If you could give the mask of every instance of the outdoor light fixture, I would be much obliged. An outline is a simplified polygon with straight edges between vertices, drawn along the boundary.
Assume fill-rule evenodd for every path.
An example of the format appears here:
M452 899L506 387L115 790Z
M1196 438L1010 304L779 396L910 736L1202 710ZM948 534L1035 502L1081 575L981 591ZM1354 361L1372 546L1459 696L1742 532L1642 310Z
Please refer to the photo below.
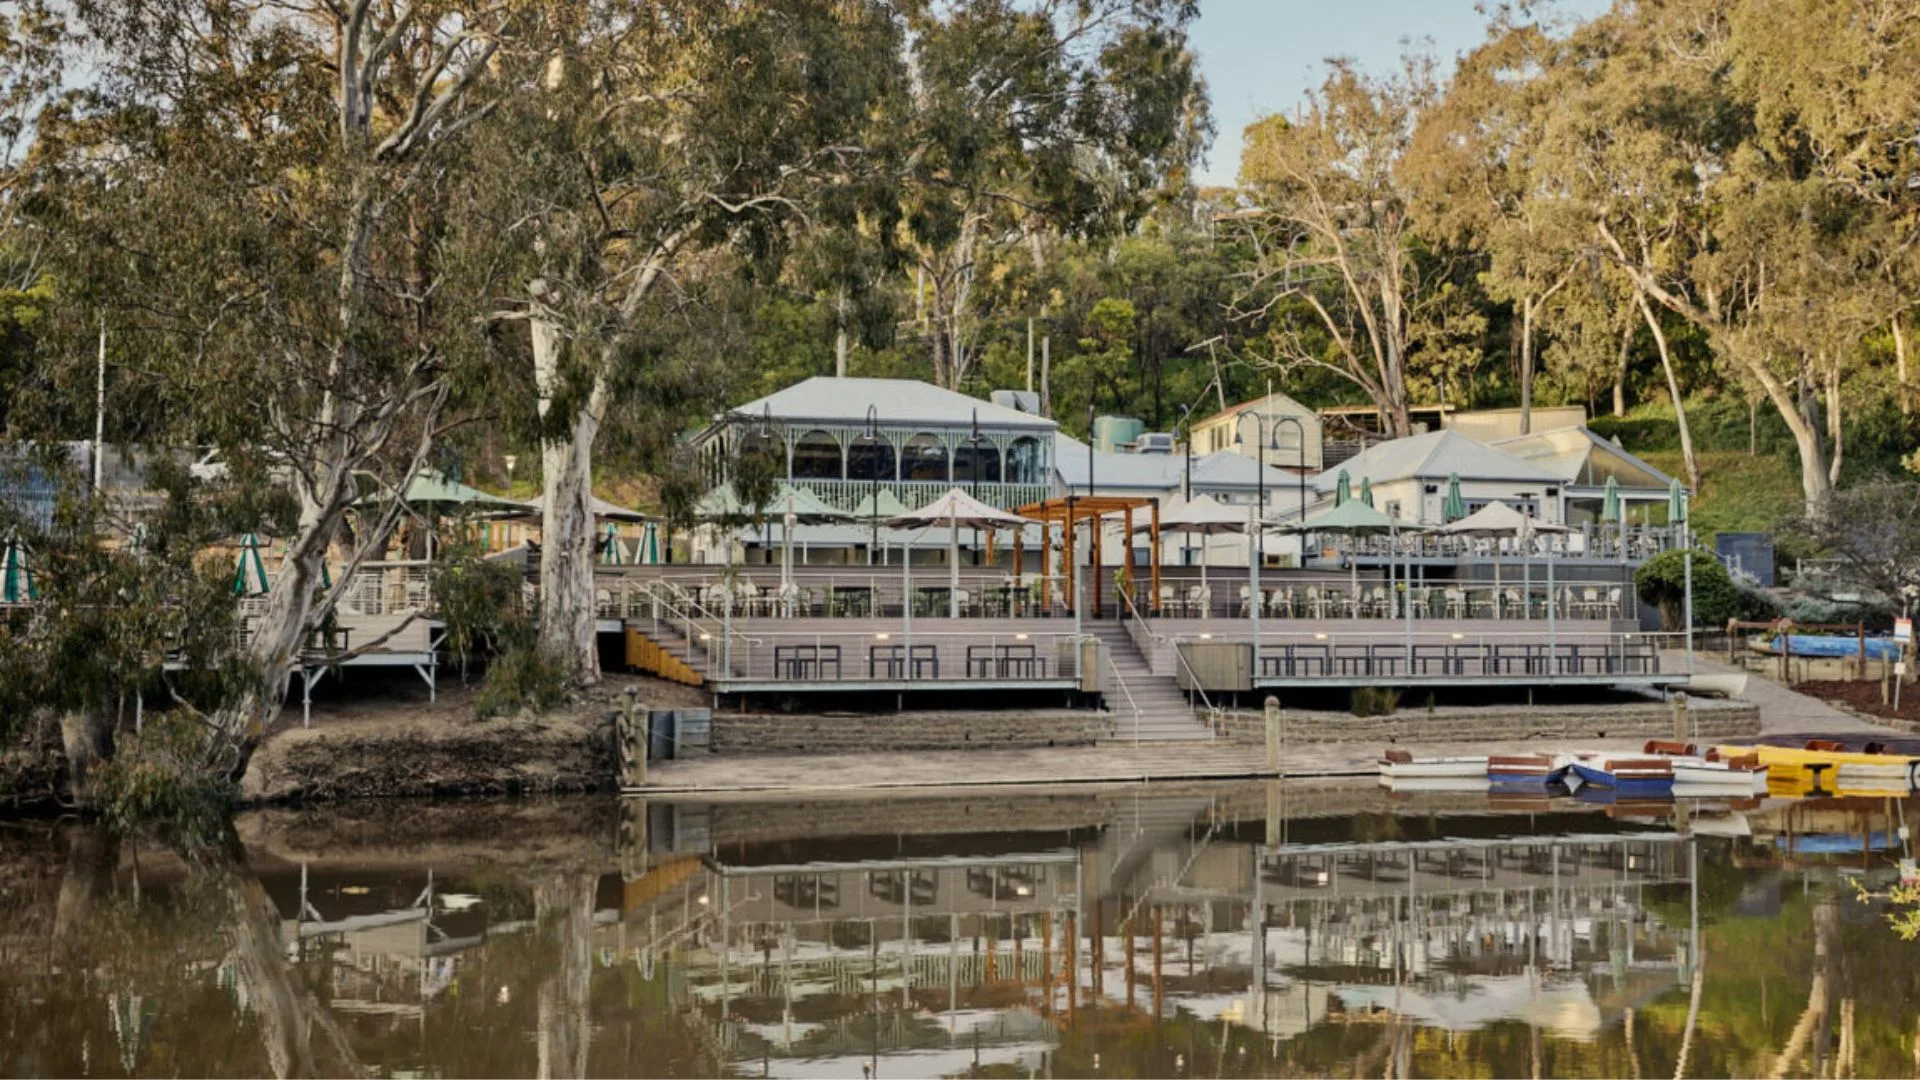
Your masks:
M1458 632L1454 632L1451 636L1453 640L1463 640L1464 634Z
M1211 640L1213 635L1209 632L1203 632L1198 636L1202 640Z
M1015 639L1021 641L1029 640L1029 635L1023 632L1015 634Z
M711 640L711 633L703 631L700 636L702 641L707 641Z
M882 641L889 640L890 634L883 632L879 632L874 635L876 640L880 640Z
M1316 633L1315 636L1316 640L1326 640L1327 636L1325 633Z

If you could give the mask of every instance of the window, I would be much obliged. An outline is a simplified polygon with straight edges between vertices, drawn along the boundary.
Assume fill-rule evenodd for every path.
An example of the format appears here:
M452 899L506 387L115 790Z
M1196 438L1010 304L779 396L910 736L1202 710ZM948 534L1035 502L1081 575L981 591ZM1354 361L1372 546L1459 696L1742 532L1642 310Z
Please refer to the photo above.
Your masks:
M802 436L794 446L791 477L795 479L841 479L843 475L841 454L839 445L832 435L823 430L813 430Z
M870 439L864 433L851 437L847 452L847 478L851 480L871 480L892 481L896 475L896 462L893 445L884 434L879 434Z
M926 433L913 435L905 444L900 451L900 472L902 480L915 481L946 481L950 479L948 458L945 449L936 436Z
M1006 483L1019 484L1043 484L1043 463L1041 459L1041 443L1031 436L1015 439L1008 449L1004 478Z
M983 437L976 446L971 441L963 441L955 448L953 478L955 483L967 484L975 482L998 483L1001 477L999 448Z

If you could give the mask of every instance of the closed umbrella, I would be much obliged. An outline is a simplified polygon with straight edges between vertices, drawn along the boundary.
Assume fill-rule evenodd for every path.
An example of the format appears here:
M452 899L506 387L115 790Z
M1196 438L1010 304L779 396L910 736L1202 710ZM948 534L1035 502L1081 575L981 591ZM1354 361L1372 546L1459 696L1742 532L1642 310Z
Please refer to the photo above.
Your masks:
M605 537L605 544L601 559L602 563L606 565L622 565L626 564L625 554L618 533L616 523L608 522L606 526Z
M244 597L266 594L270 588L260 550L260 541L255 533L246 533L241 540L234 589L235 594Z
M1622 505L1618 481L1614 476L1608 476L1603 487L1603 504L1600 519L1604 522L1617 522L1622 520Z
M1335 496L1335 504L1336 508L1350 501L1352 497L1351 479L1347 470L1343 469L1337 475L1337 484Z
M1668 514L1669 522L1676 525L1685 521L1685 497L1683 489L1676 477L1670 481Z
M643 524L642 537L636 552L636 563L643 565L658 565L661 561L659 549L658 523L650 521Z
M37 598L37 590L25 545L15 536L9 534L4 550L0 552L0 602L15 604L28 602Z
M1448 486L1442 509L1443 519L1447 523L1467 517L1467 509L1461 489L1459 473L1450 473L1448 481Z
M885 524L898 528L923 528L942 525L948 529L950 585L949 599L950 617L959 618L958 537L958 531L964 528L985 529L1022 528L1029 523L1027 519L991 506L971 497L958 487L919 509L892 518ZM911 596L904 601L910 606Z
M137 556L146 554L148 531L144 522L136 522L131 531L128 547L129 552Z
M1359 498L1362 503L1369 507L1374 507L1375 505L1371 484L1370 477L1363 477L1359 494Z

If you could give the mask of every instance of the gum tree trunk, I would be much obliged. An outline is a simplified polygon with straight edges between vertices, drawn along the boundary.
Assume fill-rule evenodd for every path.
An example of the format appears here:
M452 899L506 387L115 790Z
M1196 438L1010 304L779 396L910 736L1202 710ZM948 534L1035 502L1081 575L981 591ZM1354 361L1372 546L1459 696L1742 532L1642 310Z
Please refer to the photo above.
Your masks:
M556 945L556 960L538 992L537 1015L537 1075L543 1080L586 1076L590 1043L593 906L597 876L586 872L561 873L533 888L537 919L544 933L551 929Z
M593 552L594 524L591 502L592 447L604 416L609 392L603 366L583 404L571 419L567 437L546 442L542 451L543 476L539 646L549 659L561 663L575 682L589 684L599 681ZM539 415L546 417L558 393L563 345L560 327L551 320L535 316L531 326Z

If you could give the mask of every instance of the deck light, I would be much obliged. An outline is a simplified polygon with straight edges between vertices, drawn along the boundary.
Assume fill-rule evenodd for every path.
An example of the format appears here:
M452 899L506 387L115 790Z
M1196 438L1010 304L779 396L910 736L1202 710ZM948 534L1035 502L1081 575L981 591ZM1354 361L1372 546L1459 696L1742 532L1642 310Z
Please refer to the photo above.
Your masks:
M879 632L874 635L876 640L884 641L889 640L890 634L883 632Z
M1452 640L1464 640L1464 634L1462 633L1456 632L1451 634Z
M1025 641L1029 639L1029 635L1023 632L1015 634L1015 639L1021 641Z
M711 633L703 631L700 636L702 641L707 641L711 640Z
M1316 640L1326 640L1327 636L1325 633L1321 632L1322 633L1316 633L1315 636Z
M1213 635L1209 632L1203 632L1198 635L1201 640L1211 640Z

